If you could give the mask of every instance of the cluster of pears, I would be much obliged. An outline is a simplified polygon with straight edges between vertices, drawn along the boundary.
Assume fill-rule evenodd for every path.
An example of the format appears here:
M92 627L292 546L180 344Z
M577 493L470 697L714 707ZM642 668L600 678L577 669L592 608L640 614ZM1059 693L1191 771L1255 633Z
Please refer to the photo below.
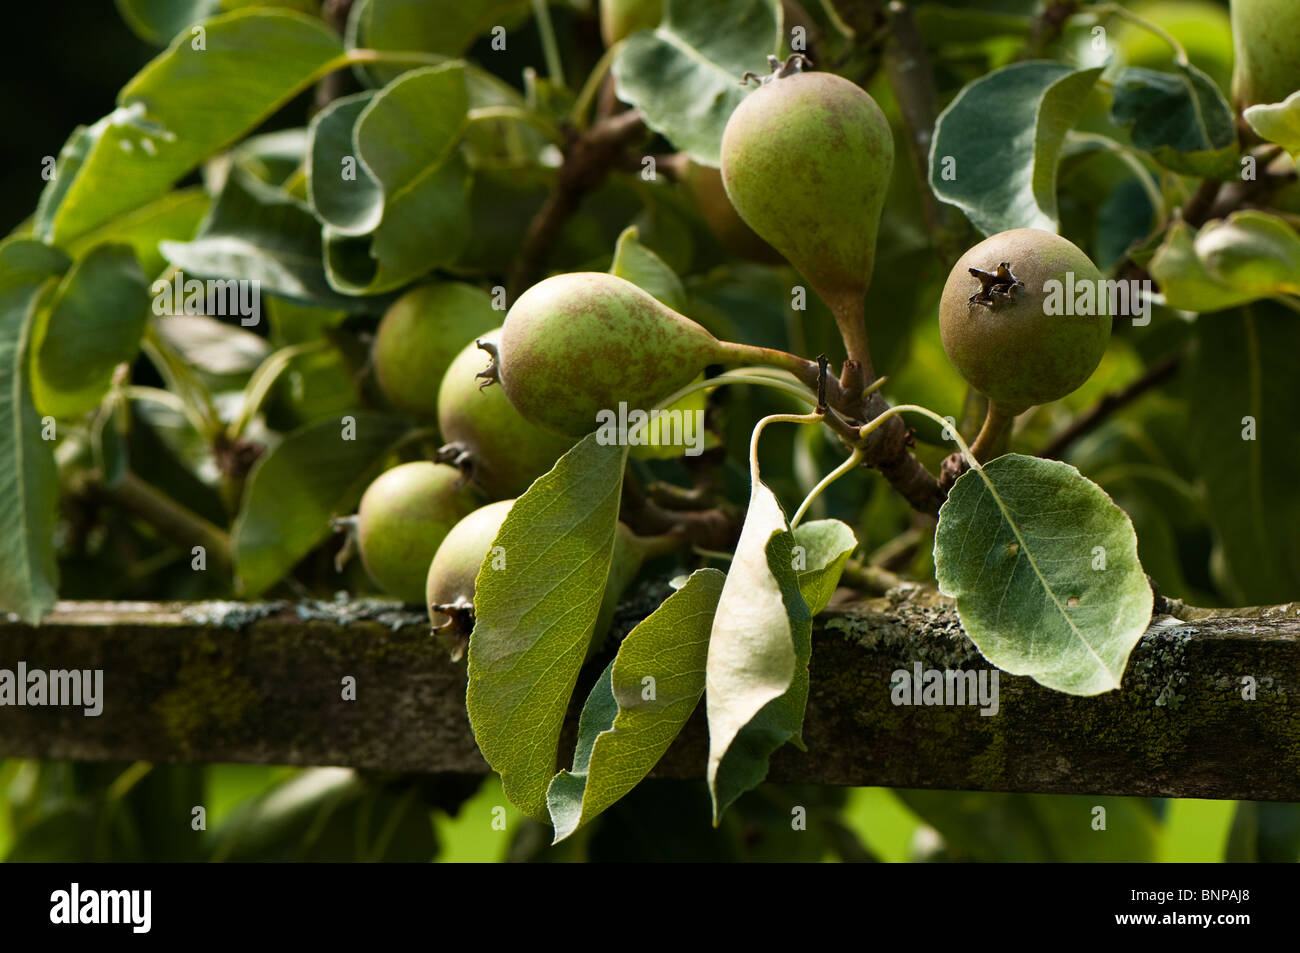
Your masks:
M356 524L358 550L367 572L383 590L408 603L423 603L433 557L456 525L482 512L501 513L499 502L515 498L552 465L574 442L528 423L497 388L480 390L478 376L489 361L479 342L491 343L500 336L500 318L487 292L467 284L447 280L412 289L391 305L379 324L372 350L373 373L385 397L396 407L423 422L435 423L447 445L439 456L455 463L420 461L397 465L374 479L361 498Z
M425 601L436 624L450 623L473 603L474 586L513 500L609 411L656 408L712 365L740 363L774 366L806 377L812 363L791 354L724 341L625 279L607 273L583 272L552 276L531 287L512 305L499 329L489 295L468 285L446 282L415 289L395 303L381 323L374 346L375 375L393 405L437 423L447 444L439 458L456 463L409 462L386 472L365 492L359 512L358 541L365 566L380 586L407 602ZM850 350L857 339L865 349L862 304L874 264L878 226L892 165L893 145L887 121L869 94L833 74L803 72L801 57L792 57L743 100L724 129L720 178L726 199L757 237L787 258L831 307ZM1043 301L1050 280L1100 281L1101 275L1083 252L1055 234L1025 229L998 234L974 247L957 263L944 290L940 312L943 343L956 368L1003 414L1013 415L1072 391L1092 373L1109 338L1110 321L1104 312L1074 317L1048 314ZM661 544L640 539L620 525L610 597Z
M374 479L361 498L356 521L357 546L366 571L381 589L410 604L426 604L435 627L452 629L451 645L462 647L477 576L516 497L573 445L574 438L551 432L527 420L499 387L484 387L479 375L489 363L488 350L503 339L489 294L467 284L444 282L413 289L393 304L379 324L372 355L376 379L389 402L415 417L436 424L447 445L440 454L458 465L423 460L399 464ZM620 522L609 580L598 626L607 627L619 596L646 559L679 545L676 539L637 536ZM447 348L447 341L462 341L460 348Z

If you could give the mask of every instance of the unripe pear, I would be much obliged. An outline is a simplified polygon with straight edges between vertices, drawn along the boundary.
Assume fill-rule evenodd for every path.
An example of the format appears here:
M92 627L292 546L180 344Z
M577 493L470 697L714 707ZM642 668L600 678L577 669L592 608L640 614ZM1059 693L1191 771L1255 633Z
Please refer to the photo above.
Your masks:
M942 293L939 316L942 340L946 353L965 379L1004 414L1017 415L1032 406L1054 401L1072 392L1092 375L1106 348L1112 328L1101 273L1087 255L1064 237L1036 229L1016 229L994 235L969 249L953 267ZM1051 310L1075 312L1079 290L1091 283L1091 314L1049 313L1049 295ZM973 275L972 268L984 274L983 278Z
M538 477L549 471L559 457L573 445L573 439L555 435L531 424L516 410L500 387L484 387L477 375L490 365L488 353L478 347L478 341L499 346L502 329L496 329L471 342L460 352L447 370L438 395L438 421L443 440L460 454L471 480L491 498L498 499L519 496Z
M602 38L607 49L630 34L639 30L654 29L660 22L663 12L663 0L600 0L600 21Z
M854 83L828 72L788 72L783 67L740 103L725 126L721 148L721 173L728 197L745 222L796 267L838 316L859 307L873 270L879 223L893 164L893 140L886 118L872 97Z
M1231 17L1235 60L1233 78L1233 96L1239 109L1243 109L1251 105L1279 103L1300 88L1300 4L1294 0L1231 0Z
M425 597L432 625L442 627L454 621L452 613L472 609L477 574L490 551L493 542L515 501L508 499L483 506L461 519L446 535L429 565L426 580ZM450 611L441 611L438 606Z
M558 434L579 437L598 428L600 411L617 412L621 401L630 409L647 411L690 382L708 365L726 360L727 348L703 327L666 306L630 282L607 273L587 272L552 276L529 289L510 308L501 333L497 375L510 402L528 421Z
M444 642L451 647L454 659L459 657L470 632L477 577L492 551L493 543L516 500L504 500L481 507L458 522L444 538L428 568L425 597L432 625L444 635ZM590 650L595 651L602 642L621 597L646 560L679 548L681 540L668 536L639 537L620 521L616 527L614 550ZM489 569L509 570L508 553L501 552L501 566L487 562Z
M411 462L389 469L370 484L360 502L357 521L357 543L363 563L372 579L386 592L409 603L419 604L423 598L428 567L441 542L454 525L477 508L481 501L454 467L428 462Z
M492 308L491 297L478 287L458 282L441 282L417 287L398 298L389 308L380 322L373 345L373 362L377 380L386 397L398 408L418 417L432 419L436 417L438 389L445 372L466 340L490 330L499 323L500 315Z

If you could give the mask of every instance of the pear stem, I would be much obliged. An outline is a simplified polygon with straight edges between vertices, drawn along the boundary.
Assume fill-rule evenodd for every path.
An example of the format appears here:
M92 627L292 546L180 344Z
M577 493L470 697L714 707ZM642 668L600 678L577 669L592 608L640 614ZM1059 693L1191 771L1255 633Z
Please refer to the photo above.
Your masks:
M995 401L990 401L984 423L971 448L972 455L982 463L993 457L1005 452L1011 427L1017 414L1008 411Z

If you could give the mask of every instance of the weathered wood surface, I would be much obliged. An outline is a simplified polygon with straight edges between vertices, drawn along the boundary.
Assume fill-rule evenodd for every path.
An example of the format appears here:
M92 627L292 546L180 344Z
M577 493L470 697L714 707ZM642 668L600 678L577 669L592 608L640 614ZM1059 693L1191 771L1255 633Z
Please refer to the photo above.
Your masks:
M804 753L787 746L773 760L772 780L911 787L1300 801L1300 604L1211 616L1173 604L1177 616L1159 616L1134 652L1120 691L1093 698L1075 698L1046 690L1029 679L1000 675L998 714L982 717L977 707L894 706L890 675L897 670L988 668L941 599L874 599L833 610L817 619ZM337 765L394 772L484 772L464 711L465 665L454 665L436 648L419 616L370 603L234 604L63 603L39 628L0 618L0 669L103 669L104 710L90 718L77 708L0 706L0 757ZM700 777L707 753L701 711L655 773L672 777ZM356 701L341 698L344 677L356 678ZM1242 697L1245 677L1255 680L1255 700ZM572 750L572 732L561 749L562 762Z

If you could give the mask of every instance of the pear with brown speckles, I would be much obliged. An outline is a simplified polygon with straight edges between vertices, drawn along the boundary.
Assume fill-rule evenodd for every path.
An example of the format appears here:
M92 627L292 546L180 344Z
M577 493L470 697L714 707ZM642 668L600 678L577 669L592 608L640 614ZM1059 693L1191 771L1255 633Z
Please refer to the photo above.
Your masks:
M859 307L872 276L880 218L893 165L893 140L886 118L871 96L850 81L826 72L797 73L775 76L744 99L730 117L722 139L721 166L724 185L733 205L750 227L791 262L838 315Z

